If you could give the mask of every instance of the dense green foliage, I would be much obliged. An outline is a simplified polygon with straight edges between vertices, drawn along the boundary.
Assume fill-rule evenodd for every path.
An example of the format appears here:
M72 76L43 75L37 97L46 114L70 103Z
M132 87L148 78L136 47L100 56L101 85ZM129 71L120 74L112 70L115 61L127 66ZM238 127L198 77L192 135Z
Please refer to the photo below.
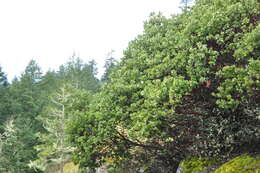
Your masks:
M84 63L80 58L73 56L72 56L68 62L64 65L60 66L59 70L57 75L60 79L59 83L69 83L75 87L75 88L87 90L95 93L95 92L99 91L99 84L98 80L95 76L97 73L96 65L95 61L91 61L88 63Z
M11 172L32 173L37 171L29 168L27 164L36 157L37 151L33 147L38 143L37 138L35 134L36 131L41 131L41 123L37 120L35 118L41 111L43 104L42 105L41 94L42 94L40 89L39 82L42 76L40 68L35 61L31 60L25 70L22 74L20 79L18 79L12 82L12 85L8 86L8 97L1 98L2 101L8 103L7 107L8 111L3 114L4 118L8 121L13 118L12 123L14 128L11 134L6 130L2 133L4 134L8 132L9 136L3 135L3 141L6 141L2 147L3 154L4 160L10 164L0 163L0 166L4 166L7 172Z
M58 165L63 172L63 167L66 161L68 154L72 153L73 149L67 141L67 136L65 132L65 126L69 119L68 106L72 100L70 99L72 94L68 86L62 86L51 98L52 105L46 107L43 113L38 118L43 124L46 133L39 133L39 138L40 144L34 147L37 149L39 158L31 163L30 166L38 168L45 171L49 167L52 165Z
M168 19L160 15L154 15L144 24L144 33L131 42L125 52L124 57L116 71L111 77L111 82L105 85L101 93L95 96L96 101L92 103L89 110L73 128L71 136L78 136L78 140L72 141L78 149L74 160L84 166L99 166L108 159L112 159L114 164L122 164L130 162L135 170L141 168L147 171L160 172L171 172L175 170L181 160L191 155L200 156L216 156L227 157L231 154L251 149L256 150L259 143L260 125L258 104L260 99L259 80L260 76L259 43L259 14L259 2L255 0L244 1L240 0L233 1L219 0L198 0L192 8L181 14Z
M168 18L158 14L152 14L149 20L144 23L144 32L128 44L121 62L117 63L111 53L107 58L105 64L105 71L100 82L95 76L97 72L94 60L85 64L81 59L74 56L57 71L49 71L43 74L40 68L34 60L30 62L20 77L15 79L9 84L6 78L6 74L0 70L0 171L15 173L33 173L57 169L62 172L65 164L72 159L82 172L95 172L95 168L102 166L107 168L109 172L121 172L170 173L175 171L181 162L187 172L197 171L214 163L211 158L226 159L245 152L259 152L260 132L260 22L260 0L197 0L193 7L187 7L188 1L182 1L187 5L182 13ZM258 165L258 159L254 159L248 156L241 156L220 167L216 172L226 169L238 169L237 164L251 162ZM190 158L209 158L209 160L203 159L187 159Z
M8 84L7 78L6 74L2 71L2 67L0 65L0 87L3 88L1 87L6 87Z
M8 99L9 95L8 83L6 74L3 72L1 66L0 67L0 99L1 97L0 102L0 133L4 132L3 131L3 125L4 123L7 119L7 117L10 111L10 100Z
M113 58L113 51L111 51L107 56L107 58L106 58L104 67L105 69L104 73L101 78L101 81L104 82L109 82L111 81L110 77L113 71L115 71L117 65L117 61Z
M30 173L35 171L31 170L30 170L26 164L35 157L35 150L33 150L29 147L33 147L33 142L36 140L34 135L31 129L32 125L22 119L19 119L20 123L15 123L14 120L8 120L6 123L5 127L5 131L2 135L1 133L0 146L0 170L1 172L12 173L19 172L26 173Z
M57 153L61 154L61 151L56 150L60 147L59 139L56 135L60 136L61 134L65 135L65 122L56 120L50 115L58 113L60 107L51 99L51 95L58 95L60 87L66 84L73 86L77 90L87 90L92 93L93 93L99 90L99 82L95 75L96 73L94 61L87 63L83 63L81 59L77 58L71 58L65 65L61 66L59 71L50 71L43 75L40 68L34 60L30 61L24 72L23 72L19 78L15 78L9 86L5 74L0 70L0 79L1 83L0 88L0 137L1 144L0 148L1 152L0 163L0 172L21 173L41 172L38 168L46 167L44 160L45 158L48 162L47 166L52 165L51 161L58 158ZM64 125L63 134L59 131L59 124ZM40 164L32 167L32 161ZM72 150L68 151L64 151L63 153L71 153ZM66 148L64 144L63 149L65 150L72 147ZM54 126L55 125L56 129L50 129ZM9 127L5 125L9 123ZM40 148L44 146L44 150Z

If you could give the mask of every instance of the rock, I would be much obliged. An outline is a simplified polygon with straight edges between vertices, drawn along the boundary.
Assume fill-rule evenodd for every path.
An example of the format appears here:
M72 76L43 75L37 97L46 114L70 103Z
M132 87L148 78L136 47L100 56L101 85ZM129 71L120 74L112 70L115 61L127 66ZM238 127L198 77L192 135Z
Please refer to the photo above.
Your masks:
M176 173L184 173L183 170L183 168L179 165L178 169L177 169Z

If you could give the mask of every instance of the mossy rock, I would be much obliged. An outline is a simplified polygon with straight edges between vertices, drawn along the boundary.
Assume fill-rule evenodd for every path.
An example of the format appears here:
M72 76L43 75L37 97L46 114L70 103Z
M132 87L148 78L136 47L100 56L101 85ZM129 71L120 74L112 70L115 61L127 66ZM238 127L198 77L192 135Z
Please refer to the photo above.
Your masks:
M63 168L64 169L64 173L77 173L79 168L78 165L73 164L72 162L69 162L65 164Z
M220 167L213 172L215 173L260 173L260 156L256 157L252 157L244 154L231 160L224 164Z
M181 167L182 168L184 173L199 173L204 172L204 170L213 165L217 163L218 161L216 159L204 158L190 158L192 159L188 159L183 161L182 160Z
M79 166L74 164L73 162L67 162L63 167L63 173L78 173L79 169ZM49 167L43 172L46 173L60 173L60 165L58 164L52 164L54 165L49 165Z

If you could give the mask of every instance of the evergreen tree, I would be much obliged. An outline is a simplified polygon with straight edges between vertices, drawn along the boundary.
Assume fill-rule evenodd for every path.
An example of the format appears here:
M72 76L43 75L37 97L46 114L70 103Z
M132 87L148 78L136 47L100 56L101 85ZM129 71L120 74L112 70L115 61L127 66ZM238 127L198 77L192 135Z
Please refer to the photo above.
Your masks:
M26 68L24 73L23 73L21 78L22 80L27 78L29 80L33 83L37 82L41 79L42 75L42 73L41 68L40 68L35 60L31 60L28 64Z
M40 68L36 62L37 61L31 60L24 71L21 76L17 81L13 81L12 85L10 88L12 102L13 107L12 105L13 114L21 117L30 119L34 125L34 129L36 130L41 127L38 123L38 121L34 118L40 113L43 106L41 102L43 101L41 99L42 89L39 84L42 77L42 73Z
M43 123L44 129L47 131L44 133L39 133L39 140L41 144L34 147L40 152L38 153L39 159L31 162L30 166L33 167L38 168L44 171L49 167L55 165L59 165L59 173L63 173L63 167L68 158L68 154L70 154L74 149L69 145L67 140L67 136L65 132L65 126L69 119L69 115L67 110L69 104L72 104L70 98L71 94L67 86L62 86L51 98L52 105L48 106L41 116L39 116L39 120Z
M111 73L115 70L115 68L117 65L117 61L114 59L113 54L114 51L111 51L107 56L106 60L105 61L105 66L104 64L105 71L101 78L101 81L104 82L108 82L110 81L110 77Z
M0 65L0 88L3 87L7 87L8 83L6 74L2 71L2 67Z
M181 0L181 4L183 4L185 6L183 7L185 11L188 9L189 2L190 3L194 0Z
M12 157L12 161L15 166L16 171L12 171L14 172L29 173L34 172L38 172L38 170L34 170L28 167L29 162L37 157L37 153L34 147L38 142L35 133L42 130L42 125L36 118L42 110L43 105L43 101L41 96L42 92L39 83L41 79L41 72L40 68L34 60L29 62L29 63L24 72L21 76L21 78L13 81L10 87L9 93L10 107L9 116L13 116L15 128L17 129L17 140L13 142L12 146L14 147L15 153Z
M40 171L38 170L33 170L28 167L29 160L31 160L35 158L35 152L32 148L33 146L30 142L36 140L36 139L31 128L31 124L27 121L24 119L17 118L16 120L12 119L8 120L5 124L4 132L1 136L0 143L0 170L1 172L12 173L35 173Z
M60 68L58 72L58 75L61 80L60 82L63 83L71 83L75 88L88 90L89 91L95 92L99 91L99 87L100 88L98 79L95 76L97 72L96 65L95 61L91 61L88 63L83 63L82 59L78 57L72 56L68 62L64 65L60 66Z
M9 92L9 86L6 75L2 70L1 65L0 67L0 133L3 132L3 126L6 120L9 118L10 114L10 103L11 101L9 97L10 97Z

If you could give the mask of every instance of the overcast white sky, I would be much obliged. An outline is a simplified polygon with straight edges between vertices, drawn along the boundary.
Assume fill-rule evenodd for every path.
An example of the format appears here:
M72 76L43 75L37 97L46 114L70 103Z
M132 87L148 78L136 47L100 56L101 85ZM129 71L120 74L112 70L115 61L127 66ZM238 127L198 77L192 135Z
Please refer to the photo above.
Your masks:
M55 69L68 60L74 52L85 61L93 59L98 63L98 67L101 75L105 57L111 50L115 51L114 56L118 58L122 57L122 52L127 46L128 42L134 39L137 35L142 33L143 27L143 22L148 19L149 13L161 11L166 16L180 12L180 0L0 0L0 64L4 70L8 75L9 80L15 76L19 76L31 59L35 59L44 71L50 69Z

